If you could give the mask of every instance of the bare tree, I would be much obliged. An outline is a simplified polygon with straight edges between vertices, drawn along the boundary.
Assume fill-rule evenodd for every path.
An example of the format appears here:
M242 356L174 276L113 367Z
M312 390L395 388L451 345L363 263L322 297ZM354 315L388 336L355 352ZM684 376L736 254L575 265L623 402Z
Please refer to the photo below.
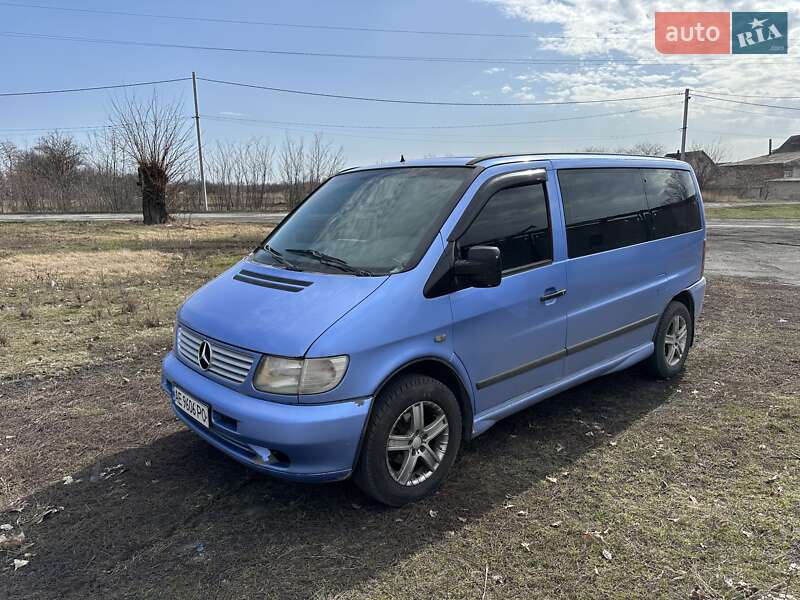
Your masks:
M704 152L708 159L701 156L689 160L695 172L701 190L704 190L717 179L719 172L719 164L727 161L729 157L729 152L727 147L723 145L721 138L706 144L696 142L691 145L690 151L695 152Z
M192 155L191 132L190 124L184 116L183 104L177 101L162 103L154 92L149 100L141 100L131 97L112 101L111 126L119 132L126 153L137 165L140 184L142 188L142 211L145 224L156 224L168 222L169 217L166 204L168 185L181 177L187 172Z
M132 174L135 170L131 160L126 154L121 134L117 129L110 127L90 134L87 148L86 161L91 170L87 175L87 184L94 206L111 211L125 211L135 207L136 179Z
M647 156L660 157L665 155L665 149L664 145L656 142L640 141L629 147L622 147L617 149L615 153L642 156Z
M322 133L315 133L312 139L306 155L306 178L309 191L342 168L344 164L344 156L342 147L335 148L332 143L324 141Z
M63 212L69 210L73 201L70 193L78 180L83 162L84 150L71 136L63 134L57 131L53 131L41 137L28 156L26 163L31 173L46 189L52 195L56 209Z
M15 210L15 171L20 152L16 145L9 141L0 142L0 212L10 212Z
M718 165L726 162L729 160L730 154L729 148L723 144L722 140L720 138L705 144L694 142L690 147L690 151L704 151L714 163Z
M286 192L286 200L290 208L294 208L304 197L305 185L304 177L306 172L305 163L304 143L303 139L296 140L287 134L285 138L279 159L279 165L280 173Z
M588 146L582 150L582 152L589 153L594 153L605 154L610 152L608 148L603 146Z
M227 210L238 209L254 210L263 209L271 202L275 194L271 194L275 150L269 141L261 138L253 138L242 144L218 142L208 155L207 170L210 182L210 194L216 205Z
M291 209L295 206L320 183L341 169L344 163L344 155L342 147L335 147L331 142L325 141L321 133L315 133L307 147L304 138L295 139L287 134L278 159L280 175L285 192L286 200Z

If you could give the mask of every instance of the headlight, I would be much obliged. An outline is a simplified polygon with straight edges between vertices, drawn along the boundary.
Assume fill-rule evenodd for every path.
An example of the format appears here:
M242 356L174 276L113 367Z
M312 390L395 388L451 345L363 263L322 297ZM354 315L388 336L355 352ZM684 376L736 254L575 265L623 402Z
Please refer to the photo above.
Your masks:
M328 391L336 387L342 379L348 366L348 356L342 356L306 359L293 359L266 355L261 361L255 374L253 381L254 386L261 391L271 393L287 395L306 394L316 394Z

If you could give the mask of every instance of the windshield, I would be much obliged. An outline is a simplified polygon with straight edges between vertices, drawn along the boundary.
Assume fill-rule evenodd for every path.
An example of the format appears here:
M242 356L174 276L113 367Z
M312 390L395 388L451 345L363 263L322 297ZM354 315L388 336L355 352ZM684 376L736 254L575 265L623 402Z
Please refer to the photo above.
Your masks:
M268 238L266 246L256 251L253 259L286 268L330 272L342 272L358 275L383 275L408 269L441 226L454 204L457 194L474 173L473 169L465 167L410 167L379 169L341 174L330 179L309 198Z

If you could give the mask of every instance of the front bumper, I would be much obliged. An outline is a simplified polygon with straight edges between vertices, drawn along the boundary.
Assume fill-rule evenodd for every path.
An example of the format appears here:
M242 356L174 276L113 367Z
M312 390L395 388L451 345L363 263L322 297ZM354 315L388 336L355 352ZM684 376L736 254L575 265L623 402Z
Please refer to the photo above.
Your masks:
M174 412L192 430L218 449L246 466L281 478L302 481L332 481L346 478L351 474L373 398L366 398L319 405L280 404L243 395L204 376L180 362L172 351L164 359L161 386L169 394ZM210 429L206 428L183 413L174 403L174 385L198 400L210 405Z

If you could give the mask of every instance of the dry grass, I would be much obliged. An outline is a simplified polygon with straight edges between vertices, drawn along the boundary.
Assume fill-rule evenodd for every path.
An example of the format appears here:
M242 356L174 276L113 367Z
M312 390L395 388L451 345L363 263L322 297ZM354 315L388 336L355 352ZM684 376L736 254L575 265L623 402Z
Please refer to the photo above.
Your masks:
M255 223L196 222L190 225L182 224L171 224L154 227L145 227L139 224L107 222L83 223L62 222L58 223L0 223L0 257L29 252L36 254L58 253L70 250L114 250L121 249L132 250L149 249L190 252L195 249L216 249L227 247L237 241L246 248L255 240L263 239L270 228L266 225Z
M210 225L145 227L132 224L0 224L0 334L6 343L0 345L5 358L0 364L0 379L28 375L41 376L69 371L92 364L122 360L148 346L166 347L169 343L174 315L181 301L204 282L235 262L265 236L268 226L253 224L216 224Z
M36 283L49 285L52 287L71 288L79 284L90 284L107 279L145 278L159 275L165 271L172 257L169 253L152 250L130 250L121 249L102 251L69 251L41 254L20 253L0 259L0 278L9 283L12 288Z

